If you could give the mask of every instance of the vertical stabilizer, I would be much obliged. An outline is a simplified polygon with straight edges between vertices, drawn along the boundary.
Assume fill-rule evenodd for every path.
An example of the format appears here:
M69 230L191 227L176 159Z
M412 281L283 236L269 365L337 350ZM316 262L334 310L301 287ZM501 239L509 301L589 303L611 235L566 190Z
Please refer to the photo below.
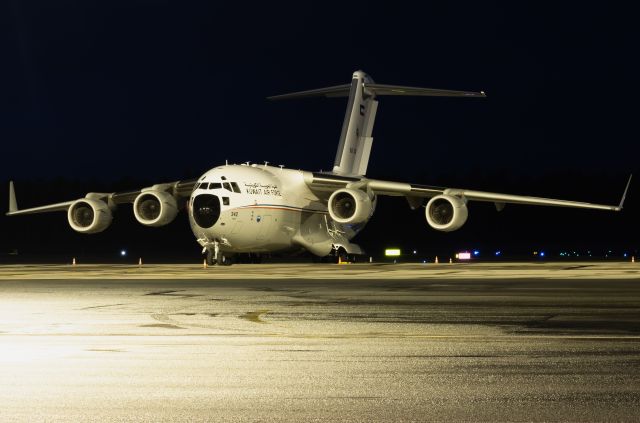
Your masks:
M333 173L344 175L364 175L366 172L373 140L371 136L378 103L373 92L367 92L365 84L374 82L369 76L361 71L355 71L353 76L349 92L349 98L333 169Z
M345 84L310 90L296 92L267 97L272 100L277 100L316 97L326 97L331 98L348 96L348 102L336 156L334 163L333 172L340 175L347 175L362 176L366 174L373 140L372 132L378 105L377 96L417 96L440 97L466 97L485 98L485 92L474 92L379 84L374 83L370 76L362 71L357 71L353 73L351 84Z

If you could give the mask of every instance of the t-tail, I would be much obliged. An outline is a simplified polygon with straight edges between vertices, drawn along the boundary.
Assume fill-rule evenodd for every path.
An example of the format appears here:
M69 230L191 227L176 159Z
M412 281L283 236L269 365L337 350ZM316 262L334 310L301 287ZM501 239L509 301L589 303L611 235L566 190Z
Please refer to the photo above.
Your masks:
M376 84L371 77L361 70L353 73L351 84L347 84L269 97L273 100L312 97L349 97L333 169L333 173L341 175L349 175L362 176L366 174L370 154L373 141L372 132L378 105L377 97L385 95L404 96L468 97L485 97L484 92L471 92Z

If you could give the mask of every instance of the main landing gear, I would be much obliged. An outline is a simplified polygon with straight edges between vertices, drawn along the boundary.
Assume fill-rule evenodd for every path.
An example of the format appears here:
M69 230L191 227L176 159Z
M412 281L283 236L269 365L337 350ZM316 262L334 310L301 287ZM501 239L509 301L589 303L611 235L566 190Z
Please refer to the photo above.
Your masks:
M314 257L314 263L328 263L335 264L339 263L356 262L356 255L352 254L348 254L346 250L342 247L337 248L339 249L334 249L329 255L322 257Z

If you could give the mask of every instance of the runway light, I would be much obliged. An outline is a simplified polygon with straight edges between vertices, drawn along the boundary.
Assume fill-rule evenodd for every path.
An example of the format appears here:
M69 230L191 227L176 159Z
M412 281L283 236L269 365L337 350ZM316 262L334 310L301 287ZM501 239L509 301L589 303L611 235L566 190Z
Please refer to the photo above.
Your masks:
M127 251L123 249L123 250L120 251L120 255L121 257L125 257L127 255Z
M385 256L394 257L400 256L401 254L401 250L396 248L392 248L394 249L386 249L385 252Z
M474 256L478 256L480 253L480 251L478 250L474 250L473 253Z
M500 256L501 255L501 251L496 251L495 254L495 256Z
M544 257L545 256L545 252L540 252L540 257Z

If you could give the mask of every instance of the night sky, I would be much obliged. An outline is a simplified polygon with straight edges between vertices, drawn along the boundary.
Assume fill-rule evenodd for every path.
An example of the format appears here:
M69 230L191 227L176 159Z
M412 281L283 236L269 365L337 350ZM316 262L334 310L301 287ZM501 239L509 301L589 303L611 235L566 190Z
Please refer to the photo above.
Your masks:
M378 83L484 91L487 99L381 97L368 176L402 181L617 204L629 173L637 173L623 213L510 206L498 214L491 204L470 204L470 219L459 232L443 234L428 228L422 211L411 212L403 199L381 199L377 214L356 241L374 253L390 243L427 252L474 248L523 252L533 248L632 251L640 246L638 139L638 27L634 10L610 2L562 4L470 2L354 4L298 3L275 6L270 3L223 5L214 3L43 1L13 0L0 4L0 140L0 208L7 209L7 181L15 179L19 205L25 207L77 198L88 191L108 191L138 188L156 182L193 178L224 162L266 162L310 170L331 169L347 101L343 99L316 99L275 102L264 100L271 95L350 82L352 72L362 68ZM109 258L123 247L138 255L198 258L199 250L183 214L166 228L152 229L136 224L129 207L116 213L113 226L101 235L86 236L73 233L63 213L0 219L0 256L16 248L23 254L95 255Z

